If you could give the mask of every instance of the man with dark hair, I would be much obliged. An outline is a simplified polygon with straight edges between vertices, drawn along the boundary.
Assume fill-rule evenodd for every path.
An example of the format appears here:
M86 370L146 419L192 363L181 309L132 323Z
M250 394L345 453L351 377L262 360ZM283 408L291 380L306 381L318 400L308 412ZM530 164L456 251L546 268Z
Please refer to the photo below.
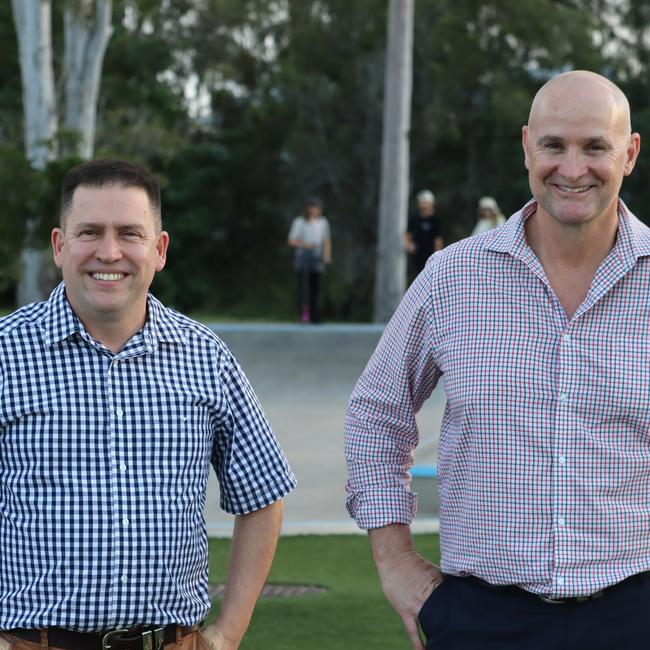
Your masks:
M148 197L150 209L156 223L157 230L162 230L160 186L156 177L145 169L139 166L126 161L110 159L98 159L89 164L82 164L71 169L66 175L62 183L60 203L60 228L64 227L67 214L71 209L75 191L80 186L100 188L110 186L118 186L126 189L131 188L138 188L144 191Z
M650 636L650 324L650 230L631 214L618 195L624 178L632 172L640 150L640 135L631 131L629 105L620 88L596 73L576 71L555 76L538 91L521 136L533 199L499 228L458 242L433 256L403 299L353 393L347 414L348 508L361 527L369 530L372 551L387 599L400 615L415 649L422 650L418 619L427 639L426 647L438 650L582 650L648 648ZM409 490L409 471L418 437L415 415L442 376L447 397L438 452L441 567L434 566L415 552L409 526L416 510L416 495Z
M182 648L236 650L244 634L271 564L280 529L283 497L296 482L243 372L224 344L206 327L162 305L148 291L155 274L165 266L169 235L161 229L159 185L148 171L121 161L92 161L73 169L64 180L59 227L51 231L54 260L64 277L47 302L28 305L0 322L0 648L94 650ZM222 508L236 516L226 589L216 622L199 633L199 626L209 610L207 533L203 513L210 463L218 475Z

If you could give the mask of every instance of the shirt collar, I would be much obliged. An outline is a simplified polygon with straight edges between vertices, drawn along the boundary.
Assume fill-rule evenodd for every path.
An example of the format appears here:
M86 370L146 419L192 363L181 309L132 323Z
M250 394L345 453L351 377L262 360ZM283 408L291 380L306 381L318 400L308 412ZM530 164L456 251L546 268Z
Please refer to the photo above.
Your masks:
M47 307L43 319L43 325L45 333L45 344L51 345L57 342L64 340L76 333L80 333L84 331L83 326L69 304L65 294L65 287L62 281L53 291L49 297Z
M619 225L614 250L622 260L632 266L639 257L650 256L650 229L631 213L623 201L619 199L618 204ZM511 216L505 224L492 232L492 237L487 237L486 248L498 252L510 253L515 258L522 259L528 256L530 249L525 237L525 222L534 214L537 207L537 203L533 198L517 212Z
M69 304L65 292L65 286L62 281L50 295L42 323L45 334L45 344L50 345L62 341L77 333L84 338L88 335L82 323ZM153 351L160 342L179 343L186 343L186 338L183 331L176 323L169 310L165 308L150 292L147 297L147 321L143 329L130 340L125 347L130 347L135 338L139 336L143 337L147 351Z

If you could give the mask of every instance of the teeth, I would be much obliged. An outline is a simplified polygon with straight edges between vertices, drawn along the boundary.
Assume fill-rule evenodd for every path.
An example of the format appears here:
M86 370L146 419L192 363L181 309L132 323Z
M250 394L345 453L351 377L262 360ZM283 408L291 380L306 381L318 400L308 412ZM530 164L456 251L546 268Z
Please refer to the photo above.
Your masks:
M579 193L587 191L589 188L589 186L575 187L564 186L558 185L559 189L566 192L573 193Z
M91 273L92 277L97 280L106 281L116 281L121 280L125 275L121 273Z

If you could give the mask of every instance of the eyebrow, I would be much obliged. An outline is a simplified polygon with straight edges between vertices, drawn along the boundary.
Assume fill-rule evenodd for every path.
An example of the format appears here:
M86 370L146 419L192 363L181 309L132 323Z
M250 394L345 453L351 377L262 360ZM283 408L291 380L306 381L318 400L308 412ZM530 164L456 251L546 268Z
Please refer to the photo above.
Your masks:
M551 142L561 142L563 141L562 137L549 135L545 135L540 137L536 140L537 144L543 144Z
M106 230L107 224L103 223L93 222L80 222L75 227L76 230L90 228L97 230ZM143 225L139 223L118 224L115 227L118 230L143 230ZM108 227L114 227L110 225Z
M561 136L549 135L544 135L537 139L536 143L539 145L550 143L562 143L566 140ZM608 146L612 143L603 136L596 136L588 138L584 141L584 144L589 145L598 144Z

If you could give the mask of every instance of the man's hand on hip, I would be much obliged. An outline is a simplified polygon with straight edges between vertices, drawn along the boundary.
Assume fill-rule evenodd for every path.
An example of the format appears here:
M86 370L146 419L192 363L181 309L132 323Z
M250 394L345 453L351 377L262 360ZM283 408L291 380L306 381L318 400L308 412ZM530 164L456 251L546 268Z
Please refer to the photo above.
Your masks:
M444 580L439 568L420 556L414 549L409 527L404 525L392 525L370 531L370 537L374 559L376 564L385 596L391 605L400 616L413 646L414 650L425 650L421 640L418 625L418 615L423 605L431 593Z

